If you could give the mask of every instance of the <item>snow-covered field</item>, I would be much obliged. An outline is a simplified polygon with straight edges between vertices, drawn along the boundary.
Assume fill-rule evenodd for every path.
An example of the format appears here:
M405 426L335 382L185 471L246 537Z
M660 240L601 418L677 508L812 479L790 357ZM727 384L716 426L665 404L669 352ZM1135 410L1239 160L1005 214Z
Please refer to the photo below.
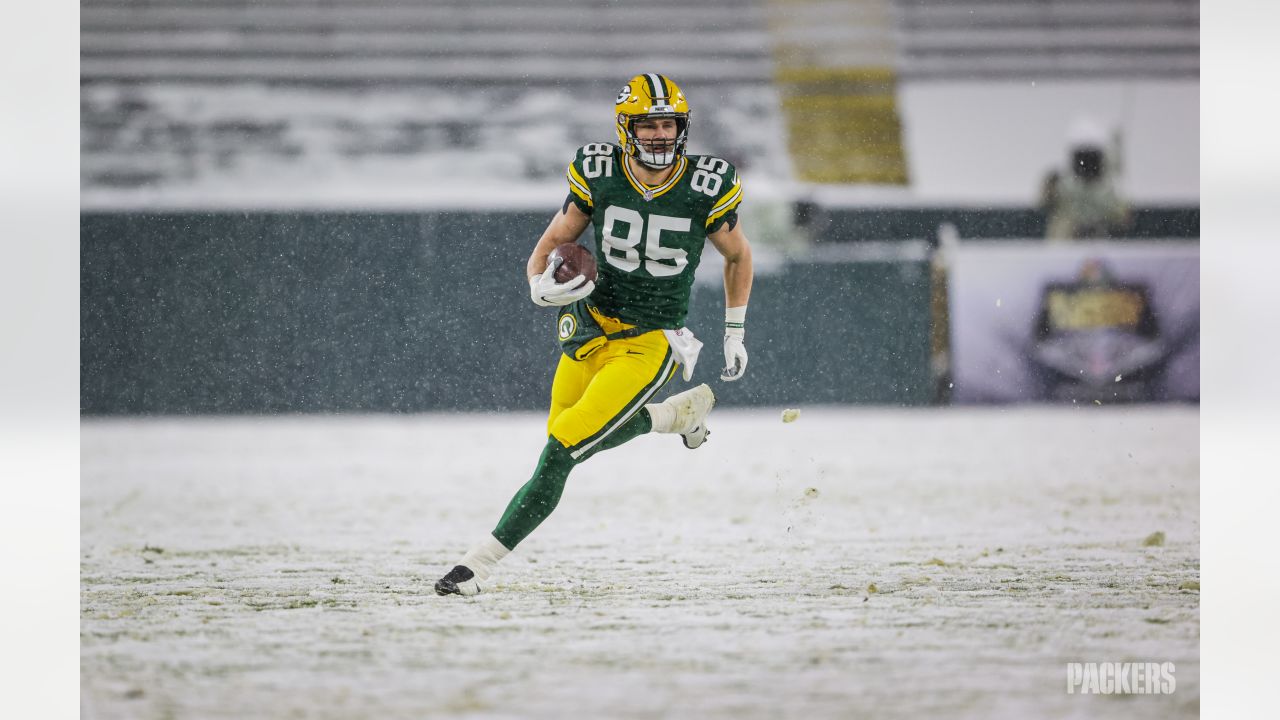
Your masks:
M1199 412L1195 407L918 409L806 408L797 423L783 424L777 410L716 410L709 445L690 453L672 436L645 436L576 468L559 508L507 561L489 592L472 599L435 597L430 584L493 524L531 469L542 444L542 419L530 414L93 420L82 422L81 541L81 701L83 718L293 718L566 717L1170 718L1199 716ZM1066 662L1173 661L1177 686L1171 695L1084 696L1067 693Z

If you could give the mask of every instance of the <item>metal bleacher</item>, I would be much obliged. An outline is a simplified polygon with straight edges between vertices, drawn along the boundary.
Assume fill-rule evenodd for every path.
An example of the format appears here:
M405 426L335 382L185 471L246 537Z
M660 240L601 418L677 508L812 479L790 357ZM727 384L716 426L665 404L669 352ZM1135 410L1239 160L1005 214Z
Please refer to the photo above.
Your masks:
M697 147L785 179L798 167L801 179L819 182L904 182L900 148L882 158L837 158L831 147L899 147L900 133L892 101L896 82L1056 78L1195 77L1199 69L1197 0L650 0L642 4L600 0L81 0L81 201L93 206L103 191L149 191L243 186L250 181L283 188L325 177L403 185L442 170L549 183L562 175L566 155L583 142L609 140L610 104L621 82L639 72L660 71L678 79L695 104ZM804 127L829 130L787 138L786 125L803 120ZM818 146L818 162L803 163L806 137ZM820 99L840 122L819 122ZM871 105L879 111L864 118L853 111Z
M622 82L639 72L659 71L678 79L696 105L696 141L704 151L759 161L761 153L744 151L755 138L734 136L743 118L776 114L770 92L773 67L764 0L656 0L640 5L620 2L413 0L81 0L82 198L92 204L106 191L241 184L274 176L276 186L314 181L308 164L353 184L418 182L443 167L515 180L549 182L561 177L575 146L610 138L610 106Z
M1081 79L1132 77L1199 77L1199 0L894 0L899 35L899 76L906 80Z
M640 4L562 0L473 2L452 0L83 0L81 15L82 80L86 81L259 81L300 84L369 83L481 83L562 84L628 77L639 67L663 67L670 75L689 81L768 81L771 75L770 47L760 2L656 0Z

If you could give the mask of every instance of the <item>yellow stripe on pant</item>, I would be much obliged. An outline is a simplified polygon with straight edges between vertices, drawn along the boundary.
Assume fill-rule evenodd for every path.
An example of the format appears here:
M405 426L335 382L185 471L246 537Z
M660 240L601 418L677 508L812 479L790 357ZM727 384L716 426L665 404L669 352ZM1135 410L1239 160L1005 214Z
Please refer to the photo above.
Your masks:
M643 408L675 373L677 363L666 338L660 329L637 336L612 340L580 362L561 355L553 383L547 432L569 449L574 460L583 456ZM611 318L593 313L605 331L610 333L631 327Z

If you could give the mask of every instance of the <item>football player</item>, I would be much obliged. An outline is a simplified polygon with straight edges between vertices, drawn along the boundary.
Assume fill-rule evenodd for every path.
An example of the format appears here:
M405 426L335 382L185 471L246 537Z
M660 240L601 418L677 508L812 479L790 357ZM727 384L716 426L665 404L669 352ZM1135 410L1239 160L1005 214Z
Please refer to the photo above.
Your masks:
M716 399L706 383L654 403L652 398L679 368L689 382L702 344L684 326L695 272L707 240L724 256L725 321L723 381L737 381L748 367L743 328L753 276L751 250L736 213L743 196L741 180L732 164L719 157L687 155L691 111L683 91L666 76L651 73L634 76L617 95L614 120L618 143L594 143L581 148L567 170L569 195L532 251L526 267L531 297L538 306L560 307L557 325L562 352L552 385L547 441L531 479L515 494L491 534L478 543L434 586L438 594L475 595L489 578L495 566L555 509L572 468L597 453L649 432L679 434L685 446L695 450L708 438L707 417ZM599 277L593 282L580 274L564 283L553 278L561 258L547 260L554 247L575 241L589 224L593 224Z

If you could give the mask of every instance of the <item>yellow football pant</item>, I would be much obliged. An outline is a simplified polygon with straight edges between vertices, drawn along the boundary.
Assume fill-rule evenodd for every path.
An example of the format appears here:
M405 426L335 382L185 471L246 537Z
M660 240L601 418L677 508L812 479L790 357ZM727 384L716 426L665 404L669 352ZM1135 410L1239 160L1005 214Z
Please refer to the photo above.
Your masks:
M658 390L673 376L678 364L662 331L656 330L638 336L610 341L581 361L572 360L562 354L553 382L547 432L568 449L573 460L577 461L589 454L653 399ZM593 313L607 334L631 327L611 318Z
M677 364L664 333L653 331L635 337L613 340L578 362L562 355L553 382L551 407L548 419L548 439L532 477L512 498L492 534L506 548L513 549L546 519L557 506L573 466L599 451L616 446L650 430L649 418L640 411L674 374ZM616 320L595 314L596 319L608 334L627 328Z

